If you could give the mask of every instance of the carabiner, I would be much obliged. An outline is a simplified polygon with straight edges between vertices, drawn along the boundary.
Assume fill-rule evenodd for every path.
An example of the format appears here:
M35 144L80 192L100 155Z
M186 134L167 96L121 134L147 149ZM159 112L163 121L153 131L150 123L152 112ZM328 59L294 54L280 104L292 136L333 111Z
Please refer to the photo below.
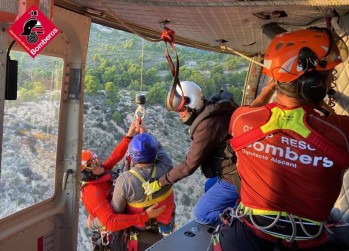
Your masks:
M106 230L107 231L103 230L100 232L101 236L101 242L103 246L107 246L109 243L109 232L110 231ZM104 238L105 236L105 240Z

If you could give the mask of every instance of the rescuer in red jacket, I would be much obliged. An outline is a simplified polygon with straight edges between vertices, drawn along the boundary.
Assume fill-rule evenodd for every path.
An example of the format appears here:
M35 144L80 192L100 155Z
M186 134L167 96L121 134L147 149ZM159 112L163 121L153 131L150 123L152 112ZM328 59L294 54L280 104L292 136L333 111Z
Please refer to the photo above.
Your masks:
M112 197L113 187L113 180L117 177L116 173L111 171L115 164L123 158L128 148L130 142L134 135L140 131L140 126L138 121L134 121L131 125L127 133L115 148L110 156L102 164L97 155L93 152L89 150L83 150L81 160L81 179L82 183L81 188L81 199L89 215L89 220L97 217L108 231L116 231L128 228L129 227L135 225L143 224L149 220L149 218L154 218L160 214L165 210L165 206L156 209L157 203L143 212L132 214L116 214L110 203ZM88 224L93 222L88 220Z
M340 192L343 174L349 163L349 116L332 114L323 108L323 100L335 78L332 72L335 66L345 61L348 49L340 38L325 28L310 28L302 30L280 34L274 37L265 54L263 72L272 78L272 83L262 91L262 96L268 96L277 90L276 102L259 107L245 106L238 108L232 115L229 131L233 137L230 142L237 156L237 167L241 182L241 203L214 237L213 250L245 251L300 250L328 251L327 238L324 225Z

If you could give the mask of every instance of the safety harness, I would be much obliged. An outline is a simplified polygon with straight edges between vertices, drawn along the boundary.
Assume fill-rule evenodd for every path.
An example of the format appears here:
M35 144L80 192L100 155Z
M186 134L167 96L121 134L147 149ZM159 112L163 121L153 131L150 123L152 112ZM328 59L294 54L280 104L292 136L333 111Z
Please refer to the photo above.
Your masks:
M156 203L166 200L172 193L173 195L173 188L171 187L166 193L156 198L153 198L152 195L147 195L144 200L145 201L139 202L130 202L129 201L128 206L135 208L142 208L143 210L155 204ZM142 231L135 227L130 227L129 232L128 251L137 251L138 249L138 239L137 235L139 235ZM145 223L145 230L147 231L154 232L158 232L159 230L158 222L154 219L149 219L149 221ZM146 182L142 175L139 173L134 169L130 169L129 172L131 173L135 176L140 180L142 184ZM151 176L151 180L155 180L156 170L156 165L154 165L152 169ZM174 221L174 216L173 219Z
M231 225L233 221L237 219L248 225L258 237L277 243L275 250L279 250L281 245L289 247L308 248L327 242L327 236L323 230L328 229L324 222L319 222L296 216L286 212L254 209L247 207L240 203L236 209L229 208L223 212L223 225ZM280 131L286 132L292 135L297 134L303 137L306 141L314 146L324 154L328 156L338 165L346 168L349 164L349 156L347 152L341 149L329 141L313 129L307 122L308 117L315 116L313 110L301 107L290 110L283 110L274 104L270 104L265 106L270 112L265 123L258 127L252 129L230 140L233 150L237 151L273 133ZM219 240L220 225L213 235L212 240L214 251L221 251ZM299 123L287 123L288 118L294 118L291 120ZM286 118L280 121L280 117Z
M145 202L138 203L127 203L132 206L133 205L138 208L141 207L148 207L146 206L142 206L143 204L144 203L146 204L146 202L151 201L152 201L152 194L148 195L147 195L144 201ZM142 184L146 182L142 175L141 175L135 170L134 169L130 169L129 172L131 173L139 179L142 183ZM156 167L155 165L152 169L151 178L152 179L154 179L156 174ZM137 204L138 206L134 205Z
M222 225L219 225L213 233L211 242L213 246L213 251L222 251L221 245L219 239L221 228L230 227L235 220L239 220L247 225L259 237L272 242L277 243L274 250L276 251L280 250L280 246L284 246L290 248L311 248L317 245L321 245L327 241L327 236L323 230L329 228L322 222L318 222L283 212L264 210L260 210L249 208L240 203L237 208L229 208L225 209L221 216Z
M111 250L109 247L110 239L110 235L111 233L104 227L101 228L92 230L91 238L94 251L107 251ZM119 170L115 172L113 171L106 171L103 175L99 177L97 175L96 179L88 181L81 181L81 185L80 190L83 190L84 187L89 184L100 183L108 181L112 182L112 185L110 189L109 196L112 196L114 189L114 185L117 178L119 176L120 170Z

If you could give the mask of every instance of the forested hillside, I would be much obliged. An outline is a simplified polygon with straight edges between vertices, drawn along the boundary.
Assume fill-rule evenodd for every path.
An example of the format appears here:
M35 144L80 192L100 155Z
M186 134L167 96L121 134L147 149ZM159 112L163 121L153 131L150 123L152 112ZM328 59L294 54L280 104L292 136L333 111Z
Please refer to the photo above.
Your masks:
M107 100L112 103L116 101L118 97L118 91L122 89L126 89L132 92L136 92L140 90L147 91L147 96L149 104L162 104L164 95L169 86L172 84L173 80L165 55L165 45L163 42L155 43L144 41L140 37L123 32L102 27L103 26L93 25L91 31L91 40L89 46L88 60L86 76L85 80L86 84L85 89L87 95L93 95L104 89L107 94ZM231 91L238 102L241 100L241 88L245 78L246 72L247 62L240 57L223 54L202 51L177 45L180 65L179 76L180 80L189 80L198 83L203 89L207 97L211 96L216 93L222 88ZM173 60L175 60L175 56L170 48Z

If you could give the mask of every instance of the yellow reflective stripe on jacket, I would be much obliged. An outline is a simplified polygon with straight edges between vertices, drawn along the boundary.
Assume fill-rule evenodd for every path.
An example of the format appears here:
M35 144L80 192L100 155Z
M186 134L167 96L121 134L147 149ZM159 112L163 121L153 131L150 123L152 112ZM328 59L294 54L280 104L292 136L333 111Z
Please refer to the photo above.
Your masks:
M303 108L299 108L292 110L284 110L278 107L273 107L271 110L272 114L271 117L267 123L260 127L263 133L267 133L278 129L285 129L293 131L302 136L305 138L312 132L305 126L304 122L304 118L305 112Z
M134 202L126 203L130 206L136 208L143 208L151 206L166 199L169 195L170 196L173 191L173 190L172 186L167 192L159 197L150 200L146 200L142 202Z

